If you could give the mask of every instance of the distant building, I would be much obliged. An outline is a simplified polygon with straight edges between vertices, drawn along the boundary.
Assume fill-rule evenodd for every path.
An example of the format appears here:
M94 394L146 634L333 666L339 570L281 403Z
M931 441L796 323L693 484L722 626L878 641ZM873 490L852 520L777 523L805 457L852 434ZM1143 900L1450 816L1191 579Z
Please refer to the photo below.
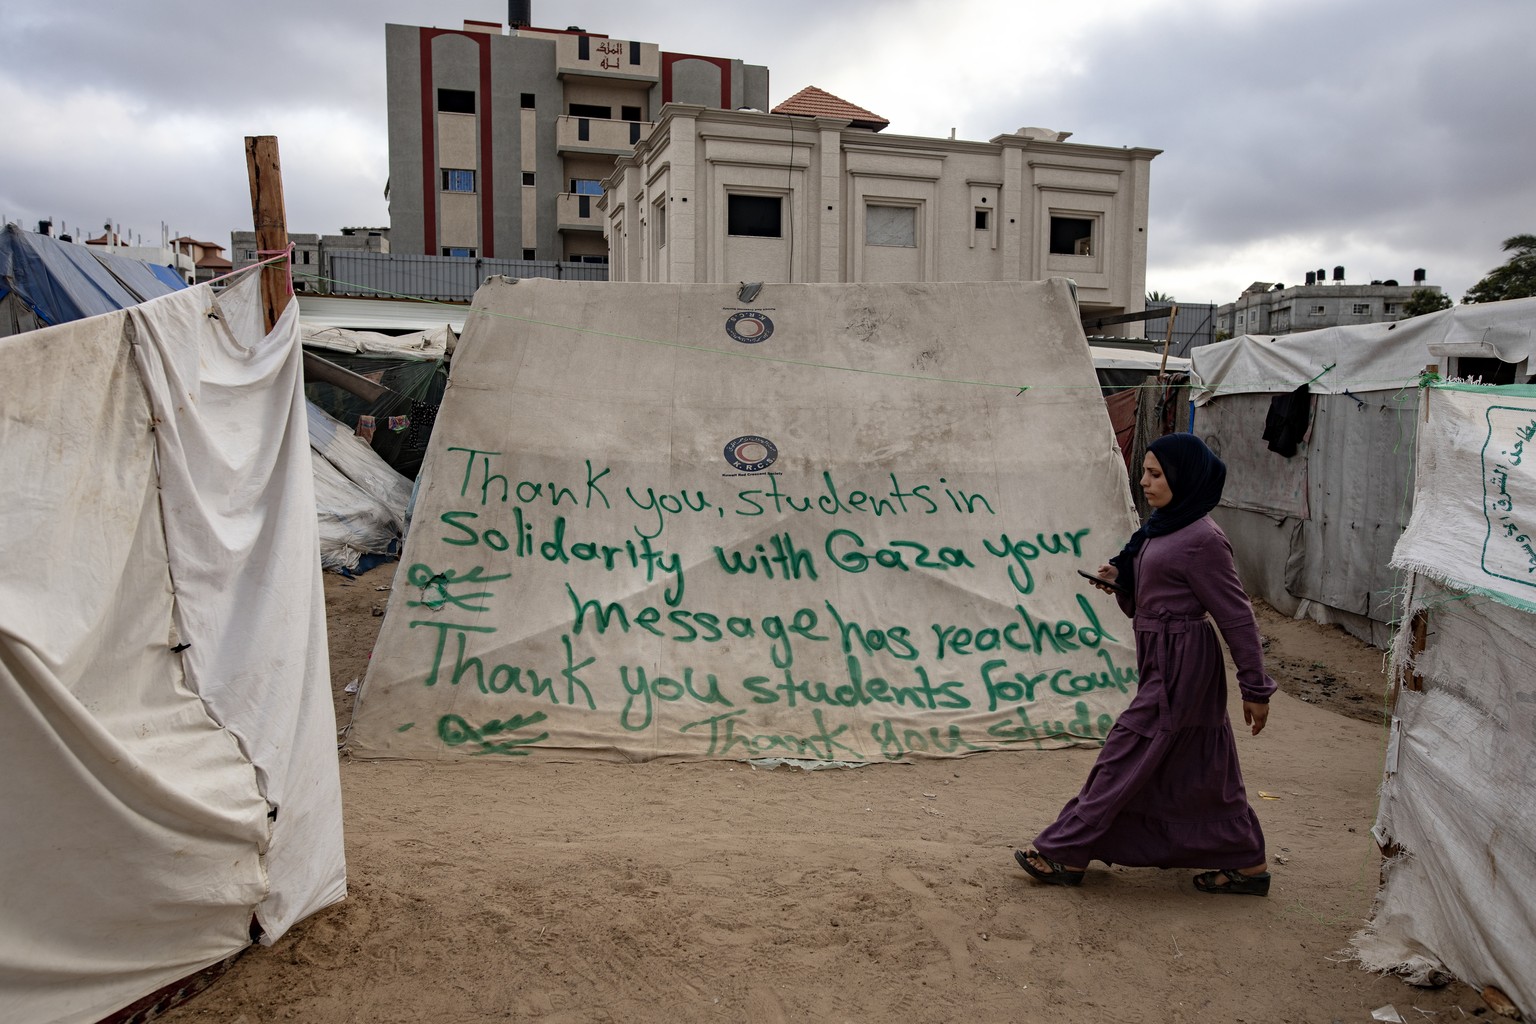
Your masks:
M694 282L840 282L1015 281L1061 276L1075 280L1082 310L1106 314L1141 311L1144 303L1150 163L1160 150L1066 143L1069 133L1028 127L981 142L879 134L885 119L822 91L810 88L768 113L671 103L632 155L621 156L600 205L612 254L611 279L621 281ZM1120 327L1120 332L1140 335L1140 323Z
M651 132L651 119L664 103L679 101L726 108L767 106L768 70L736 59L664 52L652 43L613 39L575 27L561 30L528 27L529 3L513 3L513 26L466 20L463 30L386 25L391 236L396 254L607 263L608 250L595 204L617 156L626 155Z
M1415 290L1426 289L1438 294L1442 288L1424 283L1424 270L1415 270L1413 284L1403 286L1394 280L1375 280L1368 284L1349 284L1344 281L1344 267L1336 267L1330 284L1324 270L1306 272L1306 284L1294 286L1258 281L1248 286L1235 302L1218 306L1216 313L1216 329L1221 336L1230 337L1248 334L1282 335L1330 327L1394 321L1404 318L1404 307Z
M185 236L170 240L170 244L179 258L178 263L183 259L191 261L194 267L194 280L190 283L202 283L229 273L232 269L232 262L224 256L224 247L215 243L201 241Z
M159 245L142 245L142 239L123 232L108 223L99 237L75 239L68 233L58 236L61 242L76 241L95 250L171 268L187 284L202 283L229 272L231 264L223 255L224 247L214 243L201 241L185 236L173 239L163 224ZM50 237L55 237L52 221L41 221L38 226L38 233Z
M326 235L289 233L288 238L293 247L294 287L296 292L325 293L332 291L331 283L338 278L333 271L331 256L340 253L388 253L390 249L390 228L343 227L339 234ZM234 257L233 269L242 269L258 261L255 231L236 231L230 235Z

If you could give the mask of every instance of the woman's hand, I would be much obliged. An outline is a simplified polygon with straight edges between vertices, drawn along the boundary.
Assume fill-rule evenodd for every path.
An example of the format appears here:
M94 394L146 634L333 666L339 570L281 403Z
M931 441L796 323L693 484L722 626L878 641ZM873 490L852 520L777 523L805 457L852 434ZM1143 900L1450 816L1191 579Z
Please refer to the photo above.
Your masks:
M1266 724L1269 707L1268 703L1242 701L1244 722L1250 725L1254 736L1262 731Z
M1119 592L1111 585L1118 579L1119 573L1118 568L1107 563L1098 567L1095 574L1101 579L1108 582L1102 583L1093 583L1092 585L1111 596Z

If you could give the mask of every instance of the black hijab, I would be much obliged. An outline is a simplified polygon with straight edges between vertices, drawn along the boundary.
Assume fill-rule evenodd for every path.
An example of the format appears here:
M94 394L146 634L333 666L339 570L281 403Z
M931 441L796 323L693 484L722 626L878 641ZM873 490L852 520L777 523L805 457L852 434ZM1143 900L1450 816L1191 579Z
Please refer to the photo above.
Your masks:
M1118 569L1118 581L1135 599L1135 557L1148 538L1171 534L1188 526L1207 515L1219 502L1225 481L1226 466L1198 437L1191 433L1175 433L1156 438L1147 449L1157 458L1173 496L1167 506L1154 510L1149 518L1131 537L1120 553L1109 561Z

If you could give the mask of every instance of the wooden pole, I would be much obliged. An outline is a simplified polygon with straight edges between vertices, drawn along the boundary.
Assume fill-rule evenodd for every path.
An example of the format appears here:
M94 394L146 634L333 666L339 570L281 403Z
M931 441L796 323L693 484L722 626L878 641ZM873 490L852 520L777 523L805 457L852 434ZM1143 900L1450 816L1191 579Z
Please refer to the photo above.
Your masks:
M1167 360L1171 343L1171 339L1178 310L1178 305L1172 304L1168 311L1168 320L1166 329L1159 373L1159 380L1163 379L1166 375Z
M277 137L273 136L249 136L244 139L257 251L269 254L282 251L289 247ZM270 332L289 302L291 268L281 261L262 269L261 294L266 332Z
M1424 675L1419 670L1418 662L1430 637L1430 615L1427 608L1419 608L1409 621L1409 659L1413 664L1413 671L1404 686L1417 692L1424 690ZM1424 403L1424 422L1430 422L1430 390L1424 387L1424 398L1418 399ZM1424 367L1424 373L1436 373L1440 369L1437 361ZM1415 588L1410 588L1409 593L1411 598Z

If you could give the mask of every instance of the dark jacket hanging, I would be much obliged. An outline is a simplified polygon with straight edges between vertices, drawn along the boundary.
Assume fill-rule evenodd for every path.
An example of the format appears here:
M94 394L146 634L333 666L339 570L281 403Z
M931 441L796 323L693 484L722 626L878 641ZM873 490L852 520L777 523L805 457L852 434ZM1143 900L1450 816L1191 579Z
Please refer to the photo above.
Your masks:
M1306 434L1310 419L1311 403L1308 381L1291 393L1275 396L1271 401L1262 436L1269 449L1287 458L1291 457L1297 452L1299 444Z

